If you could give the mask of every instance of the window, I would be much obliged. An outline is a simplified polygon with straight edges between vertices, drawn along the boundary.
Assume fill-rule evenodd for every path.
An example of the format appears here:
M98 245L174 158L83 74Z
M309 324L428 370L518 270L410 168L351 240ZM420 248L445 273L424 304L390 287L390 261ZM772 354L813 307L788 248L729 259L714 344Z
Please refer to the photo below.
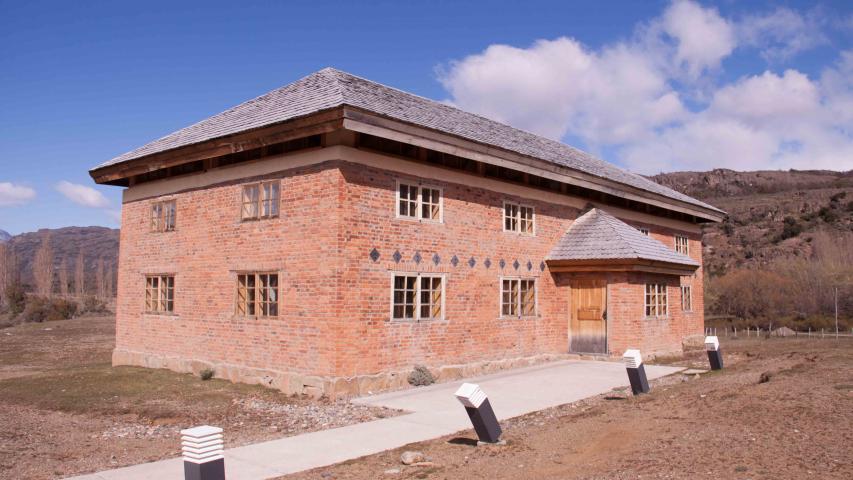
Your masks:
M152 204L151 213L151 231L156 232L166 232L175 230L176 216L176 202L173 200L167 201L156 202Z
M442 205L441 190L438 188L399 183L397 194L398 199L397 206L397 217L433 221L438 222L442 222Z
M664 284L646 284L645 289L645 317L665 317L668 313L667 308L668 304L667 297L667 286Z
M412 320L416 321L427 320L439 320L443 318L444 299L444 286L443 277L439 275L400 274L393 277L392 296L392 320Z
M278 316L278 305L279 301L278 290L278 273L246 273L237 275L237 301L236 310L238 315L250 316L273 317Z
M643 234L647 236L649 236L650 232L648 228L638 227L638 230Z
M681 304L683 312L692 312L692 286L686 285L681 287Z
M535 280L531 279L507 279L505 278L501 280L501 316L506 317L516 316L517 317L524 317L536 315L536 289Z
M174 276L166 275L153 275L151 276L146 276L145 305L145 311L152 313L170 313L174 311Z
M676 252L681 253L687 255L689 254L689 242L688 237L681 235L675 235L675 248Z
M514 232L532 235L534 234L534 211L533 207L509 202L504 202L504 231Z
M279 216L280 192L280 182L278 180L270 182L263 182L254 184L244 185L242 191L242 201L241 216L242 220L251 220L267 218L273 218Z

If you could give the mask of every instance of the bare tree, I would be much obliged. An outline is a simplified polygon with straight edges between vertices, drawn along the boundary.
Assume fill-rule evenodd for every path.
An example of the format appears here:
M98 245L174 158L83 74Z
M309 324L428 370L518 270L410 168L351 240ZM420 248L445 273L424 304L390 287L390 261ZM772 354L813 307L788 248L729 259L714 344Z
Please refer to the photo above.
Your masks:
M106 298L110 298L114 297L114 278L115 270L112 264L110 264L107 269L105 279L105 286Z
M6 295L7 275L7 249L5 243L0 243L0 306L4 305L5 293Z
M100 257L97 262L96 277L96 285L97 293L98 297L102 299L106 298L105 268L104 262L104 258Z
M68 275L67 262L66 258L63 258L58 272L58 277L60 290L60 294L64 297L68 297Z
M33 272L37 294L44 296L50 296L52 292L53 274L53 252L50 240L50 232L46 230L42 237L42 242L40 247L36 253L33 264Z
M75 293L78 298L83 298L85 291L85 271L84 258L82 250L80 250L77 257L76 261L75 270Z

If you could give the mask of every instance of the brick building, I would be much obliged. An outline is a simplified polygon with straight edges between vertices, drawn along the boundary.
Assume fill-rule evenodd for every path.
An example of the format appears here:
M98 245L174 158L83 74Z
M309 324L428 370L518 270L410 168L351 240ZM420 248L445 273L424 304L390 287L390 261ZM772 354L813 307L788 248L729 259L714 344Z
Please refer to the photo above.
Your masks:
M270 385L291 393L350 395L402 386L413 365L423 364L444 379L575 354L618 355L631 346L654 355L681 351L684 342L703 333L702 253L699 223L720 221L724 212L572 148L445 105L332 69L325 69L118 157L90 171L97 183L124 186L117 303L117 339L112 363L194 371L213 366L218 377Z

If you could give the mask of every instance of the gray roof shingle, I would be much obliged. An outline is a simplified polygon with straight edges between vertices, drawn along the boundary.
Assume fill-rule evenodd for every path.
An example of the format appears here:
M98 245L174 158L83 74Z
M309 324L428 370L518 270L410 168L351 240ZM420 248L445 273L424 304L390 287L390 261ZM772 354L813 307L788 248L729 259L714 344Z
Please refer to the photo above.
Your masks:
M600 209L595 208L576 219L564 235L553 248L546 260L644 260L664 262L698 267L699 263L684 254L678 253L656 240Z
M98 169L174 149L294 119L343 105L356 107L397 120L432 129L480 143L550 162L592 175L691 204L721 212L717 208L658 184L642 176L628 172L582 151L557 141L544 138L459 109L452 106L402 91L331 68L326 68L308 76L121 155L96 167Z

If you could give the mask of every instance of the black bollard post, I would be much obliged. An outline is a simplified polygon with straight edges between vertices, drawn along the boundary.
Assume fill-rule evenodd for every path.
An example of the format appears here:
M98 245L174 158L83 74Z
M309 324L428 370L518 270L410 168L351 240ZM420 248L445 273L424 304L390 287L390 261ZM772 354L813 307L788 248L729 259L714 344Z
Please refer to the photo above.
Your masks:
M712 370L721 370L723 367L723 360L719 345L718 337L714 336L707 336L705 339L705 345L710 364Z
M182 452L184 463L184 472L185 480L225 480L223 449L223 437L221 428L209 426L200 426L181 431L182 447Z
M648 393L650 390L640 351L635 349L629 349L624 353L623 358L627 371L633 394L638 395L642 393Z
M464 405L479 440L478 444L495 444L499 443L502 430L486 395L477 384L464 383L456 392L455 395L460 402Z

